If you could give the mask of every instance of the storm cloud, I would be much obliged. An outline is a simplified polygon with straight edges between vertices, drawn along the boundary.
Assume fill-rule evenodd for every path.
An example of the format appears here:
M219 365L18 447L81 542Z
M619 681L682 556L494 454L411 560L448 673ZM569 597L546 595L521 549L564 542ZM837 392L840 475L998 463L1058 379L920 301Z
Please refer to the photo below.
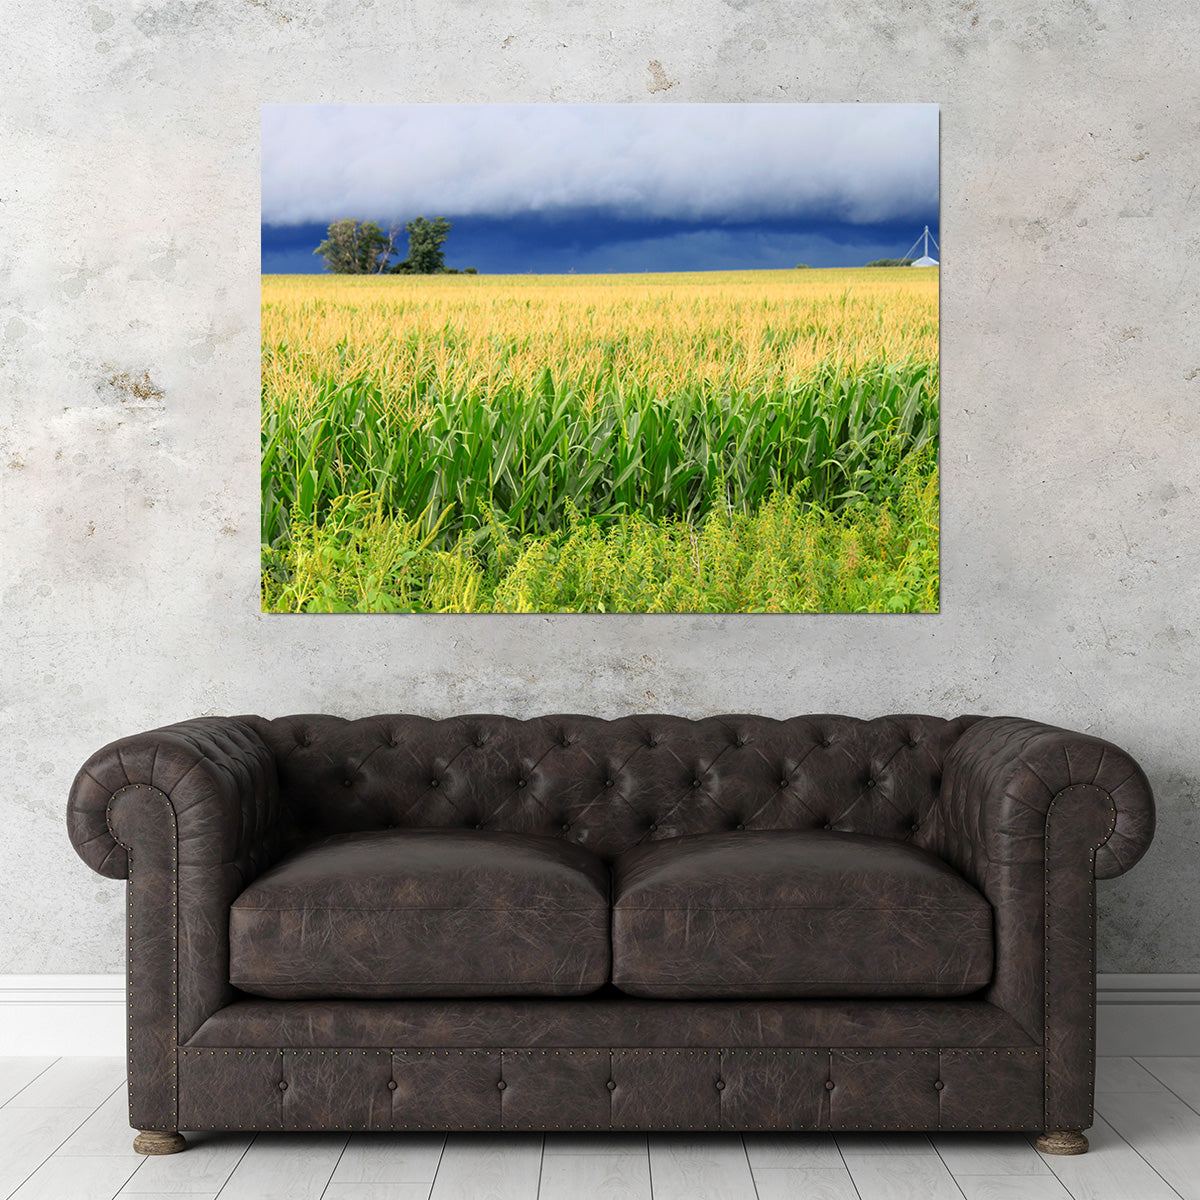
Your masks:
M717 225L767 220L823 219L853 225L897 224L936 210L938 189L938 114L937 105L681 104L617 105L364 105L266 105L262 114L262 217L264 225L283 226L325 222L343 215L402 221L418 213L494 217L546 216L590 210L627 222L667 220Z

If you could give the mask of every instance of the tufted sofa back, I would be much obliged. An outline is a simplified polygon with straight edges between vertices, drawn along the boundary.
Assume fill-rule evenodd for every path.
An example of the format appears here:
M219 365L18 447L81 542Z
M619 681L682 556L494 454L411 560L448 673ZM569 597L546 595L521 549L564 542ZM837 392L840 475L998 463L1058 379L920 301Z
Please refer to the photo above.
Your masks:
M930 848L936 845L935 808L946 752L976 717L889 716L870 720L823 715L777 720L760 716L732 715L693 720L663 714L608 719L559 714L524 720L488 714L437 720L404 714L351 720L325 715L298 715L272 719L242 717L266 742L277 762L281 798L302 837L387 828L476 828L557 836L579 843L607 859L645 840L739 829L829 829L888 837Z

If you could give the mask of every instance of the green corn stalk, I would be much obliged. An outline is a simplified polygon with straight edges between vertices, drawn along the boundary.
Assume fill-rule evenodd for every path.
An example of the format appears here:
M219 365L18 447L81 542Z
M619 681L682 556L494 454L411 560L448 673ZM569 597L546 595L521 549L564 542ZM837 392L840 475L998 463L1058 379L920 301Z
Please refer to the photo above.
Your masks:
M748 395L717 386L689 386L667 396L653 394L635 380L600 379L600 399L589 406L581 400L582 385L543 373L532 390L503 383L484 393L439 395L431 380L414 380L403 395L387 395L367 379L318 387L316 403L303 408L297 396L264 400L262 431L262 541L275 547L288 538L289 521L321 522L336 497L367 491L379 497L390 513L417 522L447 547L462 534L489 539L486 528L502 526L540 536L564 527L570 505L585 519L639 513L650 520L680 519L699 525L711 511L754 513L773 495L803 485L806 501L833 511L844 505L894 492L901 462L937 446L937 365L907 361L848 373L831 366L799 382Z

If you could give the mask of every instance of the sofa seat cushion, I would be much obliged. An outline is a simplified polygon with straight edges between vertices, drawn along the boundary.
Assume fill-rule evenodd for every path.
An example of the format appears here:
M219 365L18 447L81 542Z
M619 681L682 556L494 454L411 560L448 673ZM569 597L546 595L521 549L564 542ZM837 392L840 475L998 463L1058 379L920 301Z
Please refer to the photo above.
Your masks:
M586 994L606 984L610 978L609 875L606 865L584 848L549 836L458 830L388 830L334 835L301 849L256 879L231 906L230 917L231 983L246 993L275 999L455 997Z
M613 981L624 993L647 998L826 997L943 997L970 994L989 983L993 964L992 912L985 898L944 862L918 847L891 839L829 831L744 831L681 837L643 844L622 854L614 864Z

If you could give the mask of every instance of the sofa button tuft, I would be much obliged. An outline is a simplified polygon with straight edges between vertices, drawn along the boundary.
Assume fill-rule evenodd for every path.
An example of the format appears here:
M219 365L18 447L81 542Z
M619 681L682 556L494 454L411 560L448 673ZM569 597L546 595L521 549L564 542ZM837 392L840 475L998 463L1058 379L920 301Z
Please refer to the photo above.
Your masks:
M284 1091L288 1089L288 1085L287 1081L281 1080L278 1085L279 1091Z
M343 781L343 786L348 788L353 786L353 781L346 777Z
M780 779L779 787L783 788L787 788L790 784L790 780L785 777Z
M658 831L658 827L656 823L651 823L648 827L648 832L652 833L656 833Z
M477 823L472 827L476 830L483 830L483 823Z
M825 1089L828 1091L832 1091L835 1086L833 1080L827 1080L825 1084Z
M830 747L832 744L832 739L827 736L821 739L820 744L824 747Z
M735 825L735 829L739 831L745 831L745 824L740 822Z
M504 1080L500 1080L497 1084L497 1088L502 1091L506 1089L506 1083Z
M560 829L564 832L568 832L571 828L570 822L563 822Z
M519 788L524 788L527 784L527 779L521 778L516 781L516 786Z
M725 1081L719 1079L715 1081L715 1086L717 1090L723 1090L725 1087Z
M944 1089L944 1083L939 1079L933 1085L936 1091L937 1090L939 1091Z
M606 1086L609 1091L613 1091L617 1086L615 1082L611 1079L607 1081Z
M827 831L831 831L833 827L832 824L827 822L823 825L823 829Z
M394 1080L389 1080L387 1086L389 1091L395 1091L398 1086L397 1082Z
M614 780L610 778L605 780L604 786L607 788L612 788L614 785Z
M876 785L876 780L873 778L868 778L865 782L865 786L868 788L874 788Z
M436 788L440 786L440 780L436 778L431 779L429 786L432 788Z
M699 789L702 785L702 781L698 778L692 780L692 785L691 785L693 789Z

